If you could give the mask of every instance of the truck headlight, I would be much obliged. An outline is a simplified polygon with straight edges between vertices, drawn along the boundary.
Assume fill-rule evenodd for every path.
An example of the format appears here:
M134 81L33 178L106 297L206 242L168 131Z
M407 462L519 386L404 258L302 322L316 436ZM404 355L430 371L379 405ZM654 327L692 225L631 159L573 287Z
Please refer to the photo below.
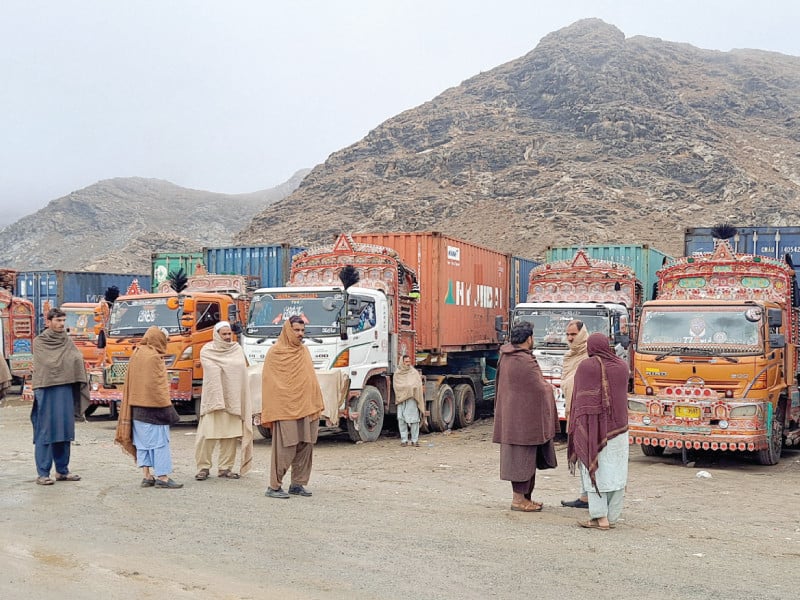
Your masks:
M756 416L757 408L755 404L748 405L735 407L730 410L730 417L732 418L736 417L737 418L743 417Z
M628 401L628 407L629 411L634 412L641 412L645 413L648 412L646 404L642 402L630 399Z

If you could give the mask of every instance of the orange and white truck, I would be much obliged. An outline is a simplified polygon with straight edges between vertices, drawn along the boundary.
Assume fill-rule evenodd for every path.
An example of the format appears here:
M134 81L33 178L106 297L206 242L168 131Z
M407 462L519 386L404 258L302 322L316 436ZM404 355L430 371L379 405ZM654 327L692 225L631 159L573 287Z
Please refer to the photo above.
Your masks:
M200 349L212 340L214 325L221 320L228 320L235 330L239 329L241 320L247 315L249 300L244 277L236 275L213 275L200 272L190 277L179 293L171 289L168 282L162 283L156 293L144 293L137 289L131 289L115 300L111 308L105 337L103 366L90 372L90 400L93 405L116 406L122 399L122 389L131 354L148 328L154 326L161 328L169 339L166 361L171 386L170 391L171 399L180 413L198 415L203 376L200 361Z
M687 450L741 451L754 452L760 464L771 465L778 463L783 445L794 445L800 441L800 397L798 393L798 300L794 269L786 262L766 257L735 253L726 239L735 235L735 229L719 230L713 253L683 257L660 270L658 299L643 304L635 350L633 394L629 396L629 443L640 444L645 456L659 456L667 449L681 449L685 462Z
M10 290L0 287L0 358L7 362L12 375L17 382L21 383L31 375L33 363L32 347L34 336L34 323L35 317L33 304L29 301L13 296Z

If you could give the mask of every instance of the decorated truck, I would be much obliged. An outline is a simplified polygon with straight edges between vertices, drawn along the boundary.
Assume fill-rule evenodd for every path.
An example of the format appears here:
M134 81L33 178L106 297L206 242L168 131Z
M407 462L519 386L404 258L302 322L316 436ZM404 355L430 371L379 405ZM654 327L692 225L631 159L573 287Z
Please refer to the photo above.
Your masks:
M353 441L374 441L380 436L386 414L397 413L391 379L401 355L410 355L424 375L424 395L427 409L423 427L439 432L471 424L475 418L477 404L494 402L494 375L500 346L497 322L507 315L510 256L435 232L340 235L333 245L309 249L294 256L288 286L256 290L242 340L250 362L261 362L278 337L285 320L296 314L306 322L306 341L323 390L325 406L322 416L327 427L346 429ZM358 274L357 283L339 278L349 264Z
M6 361L13 377L20 384L32 374L32 346L35 335L34 326L35 317L33 304L29 301L15 296L11 293L15 285L16 271L8 269L0 269L0 359Z
M199 358L201 347L212 340L214 325L221 320L228 320L236 330L241 330L240 319L246 314L249 302L244 277L233 275L212 275L203 273L201 268L192 277L186 278L182 271L162 283L158 292L147 293L133 285L124 295L117 297L111 307L104 344L105 356L102 367L90 372L90 400L93 405L108 405L115 413L115 408L122 398L122 389L131 354L149 327L158 326L167 335L168 345L166 361L170 384L171 399L180 413L198 415L202 381L202 371Z
M569 348L566 337L566 328L569 322L576 319L582 321L590 333L600 332L607 336L619 355L630 361L629 345L635 330L637 312L642 304L643 288L632 268L622 264L590 258L584 250L578 249L570 259L546 263L535 268L530 273L527 301L516 305L512 313L512 323L523 321L532 322L534 329L534 353L546 379L553 385L560 419L565 420L566 401L560 389L563 358Z
M717 227L714 252L683 257L659 272L659 298L643 305L636 345L633 394L629 398L629 443L640 444L645 456L659 456L667 449L687 450L744 451L754 453L759 463L769 465L778 463L783 445L795 445L800 439L800 398L798 394L798 303L796 277L791 264L774 258L735 253L728 240L735 236L735 228Z
M66 331L83 356L88 371L101 366L104 360L104 350L98 347L97 342L99 333L96 329L95 315L97 308L97 303L76 303L71 302L62 304L60 308L66 313Z

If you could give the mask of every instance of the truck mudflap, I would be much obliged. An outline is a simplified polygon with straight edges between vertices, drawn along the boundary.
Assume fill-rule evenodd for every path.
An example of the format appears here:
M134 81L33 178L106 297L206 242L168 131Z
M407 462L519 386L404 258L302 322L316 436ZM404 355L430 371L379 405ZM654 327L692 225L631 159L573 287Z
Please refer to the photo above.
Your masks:
M679 399L649 396L629 396L629 443L658 448L735 451L757 451L769 448L773 414L772 406L769 402L740 400L726 401L715 396L705 400Z

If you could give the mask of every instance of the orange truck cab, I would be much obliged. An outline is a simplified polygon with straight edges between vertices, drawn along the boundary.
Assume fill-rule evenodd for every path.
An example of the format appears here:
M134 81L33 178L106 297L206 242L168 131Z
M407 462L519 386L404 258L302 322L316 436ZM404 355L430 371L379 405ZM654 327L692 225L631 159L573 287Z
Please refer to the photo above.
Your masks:
M200 361L200 349L213 338L213 327L221 320L228 320L235 330L248 309L249 301L247 296L244 277L233 275L210 275L204 274L189 278L187 287L178 294L163 283L157 293L125 294L116 299L111 308L105 342L105 357L102 367L90 373L90 398L93 405L117 405L121 400L128 362L135 348L149 327L157 326L168 336L166 360L171 398L180 413L198 415L203 376Z
M794 268L783 262L771 258L735 253L727 241L719 238L712 253L681 258L659 271L659 299L643 304L635 350L633 394L629 396L629 442L641 445L644 455L659 456L668 448L681 449L686 460L686 450L739 451L754 452L760 464L770 465L778 463L783 444L796 444L800 438L800 397L798 393L798 359L797 354L798 302Z

